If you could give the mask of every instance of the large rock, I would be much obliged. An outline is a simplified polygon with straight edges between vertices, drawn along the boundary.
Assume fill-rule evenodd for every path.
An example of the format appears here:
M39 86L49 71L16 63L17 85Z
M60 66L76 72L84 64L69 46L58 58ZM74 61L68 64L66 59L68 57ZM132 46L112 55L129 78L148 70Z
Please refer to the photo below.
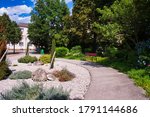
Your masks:
M34 72L32 74L32 80L37 81L41 81L39 82L43 81L47 81L48 80L47 73L44 71L46 70L44 70L40 68L38 69Z

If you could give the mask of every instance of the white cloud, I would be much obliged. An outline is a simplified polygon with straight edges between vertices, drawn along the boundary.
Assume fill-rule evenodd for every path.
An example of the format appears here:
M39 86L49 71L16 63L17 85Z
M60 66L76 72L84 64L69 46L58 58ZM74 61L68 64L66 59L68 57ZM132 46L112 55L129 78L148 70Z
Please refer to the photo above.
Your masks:
M31 2L33 2L35 4L37 0L31 0Z
M25 5L21 5L12 7L3 8L5 7L0 8L0 14L3 14L4 12L8 14L8 15L12 15L15 14L19 15L23 13L30 13L32 9L32 8Z
M67 4L68 3L72 1L73 0L65 0Z
M2 13L7 13L9 16L11 20L18 22L29 23L30 21L30 16L25 17L21 17L18 15L25 14L23 13L28 14L31 12L32 8L25 5L19 5L17 6L9 7L5 8L5 7L0 8L0 15L4 14Z
M18 23L29 23L31 18L31 16L24 17L20 17L17 15L13 15L9 17L11 18L9 19L11 19L17 22Z

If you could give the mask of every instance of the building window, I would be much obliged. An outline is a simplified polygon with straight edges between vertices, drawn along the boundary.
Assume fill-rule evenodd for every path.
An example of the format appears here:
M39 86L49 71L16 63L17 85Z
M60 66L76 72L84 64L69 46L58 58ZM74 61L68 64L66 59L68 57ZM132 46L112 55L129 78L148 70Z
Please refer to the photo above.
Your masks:
M19 46L23 46L24 45L23 42L19 42Z

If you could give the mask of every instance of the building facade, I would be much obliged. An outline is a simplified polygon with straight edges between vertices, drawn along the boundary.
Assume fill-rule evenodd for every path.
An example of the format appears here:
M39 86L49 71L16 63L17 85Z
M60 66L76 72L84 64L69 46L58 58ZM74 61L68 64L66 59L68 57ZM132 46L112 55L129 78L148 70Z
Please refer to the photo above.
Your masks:
M18 50L26 50L27 49L27 45L30 41L28 38L28 24L19 24L19 26L22 32L22 37L21 41L17 44L15 45L15 49ZM7 48L10 50L14 49L14 44L13 46L10 42L8 45L7 43ZM29 47L30 50L35 50L36 49L34 45L32 44L30 44Z

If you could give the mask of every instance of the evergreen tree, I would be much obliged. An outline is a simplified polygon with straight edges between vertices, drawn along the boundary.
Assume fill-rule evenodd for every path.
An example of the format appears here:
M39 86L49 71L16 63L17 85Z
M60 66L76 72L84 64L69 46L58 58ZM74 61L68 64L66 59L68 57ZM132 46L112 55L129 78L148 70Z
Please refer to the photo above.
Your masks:
M21 36L22 35L21 30L17 24L16 22L12 21L10 26L11 28L10 32L9 33L9 37L8 42L12 42L10 43L14 45L13 53L14 52L15 54L15 46L18 42L19 44L19 41L22 39Z

